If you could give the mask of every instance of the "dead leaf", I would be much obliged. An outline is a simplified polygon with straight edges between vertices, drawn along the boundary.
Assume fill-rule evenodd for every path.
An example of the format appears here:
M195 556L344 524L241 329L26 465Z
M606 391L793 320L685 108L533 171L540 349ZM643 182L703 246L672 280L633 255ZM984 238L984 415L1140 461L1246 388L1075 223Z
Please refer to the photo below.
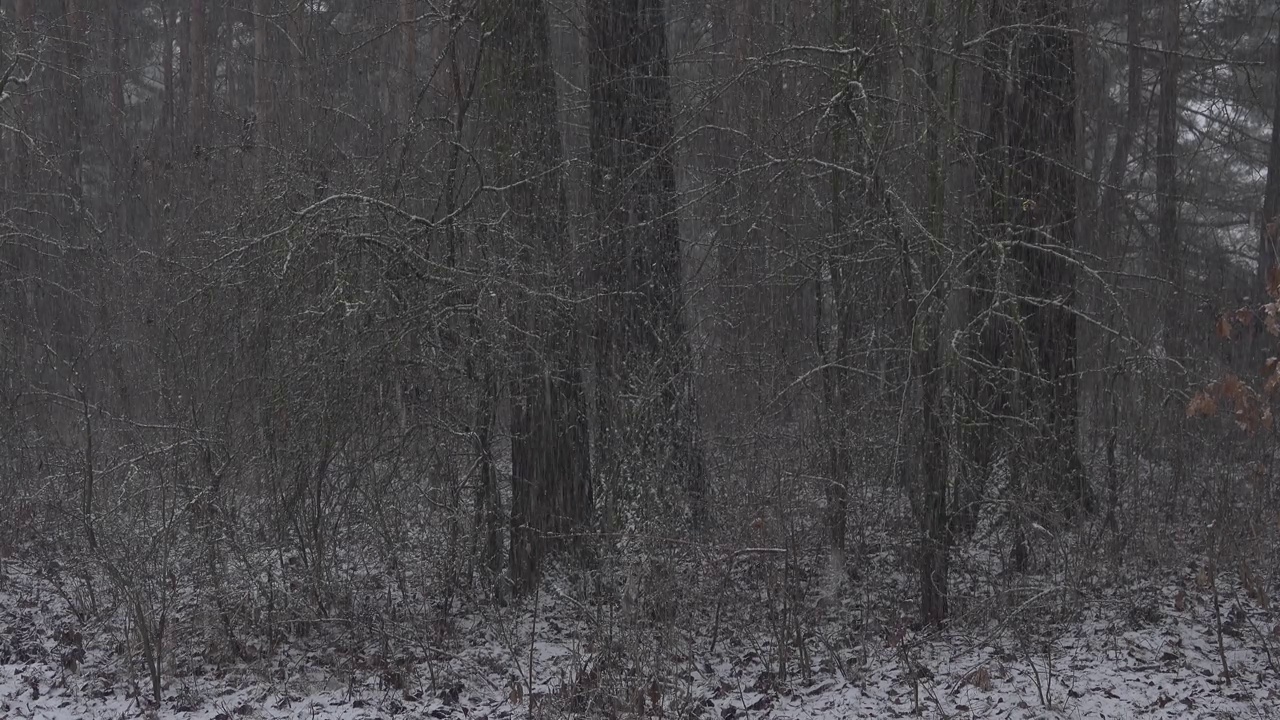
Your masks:
M1280 299L1280 266L1273 265L1268 269L1267 276L1267 294L1274 299Z
M1244 384L1235 374L1228 374L1223 380L1221 386L1221 390L1223 397L1240 404L1244 396Z
M1224 313L1218 320L1216 328L1217 334L1221 339L1226 340L1232 339L1233 333L1233 327L1229 318Z
M1236 322L1247 328L1252 326L1256 320L1256 315L1252 309L1246 307L1238 309L1235 313L1234 318Z
M966 675L964 678L964 682L985 692L989 692L993 689L993 684L990 672L984 667L980 667Z
M1179 612L1186 610L1186 592L1180 589L1176 594L1174 598L1174 609Z
M656 711L660 711L662 707L662 689L656 679L651 682L648 693L652 708Z
M1271 395L1280 389L1280 373L1274 373L1269 376L1264 384L1263 389L1266 394Z
M1217 414L1217 406L1216 402L1210 394L1202 390L1196 393L1189 403L1186 412L1187 417L1211 417Z

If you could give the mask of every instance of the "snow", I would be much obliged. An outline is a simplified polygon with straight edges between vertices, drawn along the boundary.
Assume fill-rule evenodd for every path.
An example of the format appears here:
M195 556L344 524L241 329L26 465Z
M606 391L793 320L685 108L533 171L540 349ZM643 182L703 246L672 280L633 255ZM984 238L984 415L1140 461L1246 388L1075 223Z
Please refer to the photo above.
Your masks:
M916 717L933 718L1280 718L1280 685L1269 647L1280 638L1280 626L1270 611L1230 592L1231 579L1221 576L1224 649L1233 677L1223 680L1210 590L1195 584L1172 581L1126 600L1104 595L1082 604L1073 622L1038 627L1028 620L992 620L928 635L886 625L851 629L846 620L857 613L831 612L809 633L807 673L792 656L787 678L774 675L776 648L764 628L737 627L709 653L706 618L692 616L635 644L656 652L626 673L615 672L617 651L588 619L558 591L542 593L539 607L493 609L456 620L449 648L383 648L397 659L379 666L363 653L297 641L255 661L223 666L195 663L190 646L172 648L169 653L199 667L165 672L164 701L152 707L143 663L122 663L119 644L126 636L117 622L78 623L55 588L29 565L17 561L0 587L0 718L187 718L210 720L245 718L511 718L536 717L657 717L655 698L664 717L753 718L758 720ZM655 657L666 667L662 678L644 672Z

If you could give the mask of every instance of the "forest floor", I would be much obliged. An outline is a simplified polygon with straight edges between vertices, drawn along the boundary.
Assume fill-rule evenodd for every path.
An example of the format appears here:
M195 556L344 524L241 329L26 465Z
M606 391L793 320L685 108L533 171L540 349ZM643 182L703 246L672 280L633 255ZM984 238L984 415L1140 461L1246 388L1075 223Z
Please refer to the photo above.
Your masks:
M354 648L323 628L286 641L246 662L203 664L194 642L168 646L162 702L151 704L148 674L122 615L106 620L78 621L48 573L14 561L0 587L0 718L195 718L206 720L249 718L368 718L683 717L716 720L807 718L1280 718L1280 680L1272 654L1280 648L1280 626L1274 613L1240 593L1223 592L1215 614L1212 591L1195 581L1163 583L1082 603L1072 622L1049 627L1019 626L993 619L926 635L889 623L852 630L848 624L813 625L783 660L789 675L779 674L779 636L764 624L754 629L707 612L668 625L650 638L606 638L597 612L551 586L535 603L454 616L435 641L410 640L386 622ZM637 653L624 673L616 649L625 645ZM1223 678L1223 654L1232 677Z

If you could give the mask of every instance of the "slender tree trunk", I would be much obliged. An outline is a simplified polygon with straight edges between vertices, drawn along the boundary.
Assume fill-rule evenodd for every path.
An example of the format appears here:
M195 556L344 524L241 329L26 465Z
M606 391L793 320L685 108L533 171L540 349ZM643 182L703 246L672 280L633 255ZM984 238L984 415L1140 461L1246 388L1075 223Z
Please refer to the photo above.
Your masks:
M1163 37L1162 65L1160 69L1156 159L1157 240L1159 244L1156 253L1160 267L1159 275L1166 284L1163 292L1165 315L1162 319L1166 351L1175 358L1181 358L1184 351L1180 340L1181 252L1178 223L1179 203L1177 184L1178 82L1179 70L1180 0L1166 0L1162 13Z
M13 152L14 160L7 170L12 174L12 186L15 191L30 191L32 178L31 153L27 138L18 133L11 133L13 140ZM31 56L34 46L32 0L15 0L14 15L15 25L16 47L26 55ZM30 93L25 93L17 104L20 127L28 127L33 122L34 110ZM15 67L15 72L21 72L22 76L27 77L32 63L25 63Z
M925 21L923 75L927 90L927 111L925 149L928 166L926 181L927 221L928 236L923 239L924 252L920 254L920 288L911 279L914 271L910 263L904 263L903 273L908 280L908 317L911 334L913 375L920 385L921 410L920 425L920 485L924 495L920 504L923 536L920 558L922 619L939 624L948 614L949 594L948 581L949 571L950 521L948 515L948 468L945 432L941 413L943 378L939 337L941 326L940 301L932 290L936 286L941 264L935 253L945 231L945 175L941 136L944 115L940 106L946 96L937 66L936 47L941 40L940 0L928 0Z
M414 21L414 0L400 0L399 12L401 55L397 113L399 122L406 123L413 112L415 71L417 62L417 27Z
M973 291L969 300L971 321L976 327L971 349L977 361L969 381L976 417L968 437L969 469L973 475L962 485L956 526L965 531L976 527L982 497L989 476L995 468L998 440L1010 426L1005 420L1013 413L1013 389L1009 369L1012 364L1010 316L996 290L1006 284L1000 273L1004 273L1003 253L996 249L1009 240L1013 185L1012 168L1010 97L1014 83L1009 78L1015 69L1009 66L1010 46L1017 40L1014 31L1013 0L987 0L986 4L986 42L983 51L981 80L981 115L977 169L979 188L977 200L978 233L972 238L974 250L980 257L970 272Z
M270 10L270 0L254 0L253 8L254 16L254 52L253 71L255 136L253 140L259 152L259 163L265 162L266 153L265 146L268 142L267 127L273 123L267 62L268 44L268 14Z
M291 131L288 135L278 135L277 140L292 148L301 147L310 148L312 144L313 123L306 116L304 105L307 99L309 65L306 61L308 42L307 30L309 26L305 14L305 3L291 1L285 21L287 37L288 77L283 86L288 89L289 105L287 109L278 110L278 114L287 112L287 117L278 124L286 123ZM317 187L316 196L323 195L322 190Z
M1267 174L1259 233L1258 268L1258 276L1259 287L1265 289L1269 286L1268 272L1271 268L1280 266L1280 39L1277 39L1273 73L1273 89L1274 97L1273 120L1268 155Z
M75 218L75 225L79 224L79 202L83 192L82 172L83 135L85 130L84 93L84 77L86 45L85 31L87 19L84 6L87 0L66 0L67 41L66 46L66 60L68 71L64 80L66 96L64 136L65 145L63 149L66 162L64 173L65 190L70 203L65 218Z
M208 102L207 88L208 74L208 51L206 36L205 0L190 0L189 16L190 82L190 125L192 146L198 147L203 144Z
M125 124L126 112L124 94L124 56L126 49L126 39L123 26L124 20L120 0L107 0L107 17L110 39L108 53L109 73L110 109L113 146L118 146L124 143L126 130Z
M1165 0L1162 15L1162 60L1160 69L1155 168L1156 202L1157 206L1155 259L1162 286L1156 295L1162 299L1163 317L1155 319L1162 331L1163 345L1168 356L1175 361L1169 365L1170 387L1178 388L1186 384L1181 363L1186 354L1182 326L1182 250L1179 236L1178 157L1179 108L1178 91L1180 64L1180 0ZM1166 510L1170 517L1176 514L1186 476L1182 437L1179 431L1186 418L1180 408L1175 408L1169 418L1170 431L1163 433L1172 474L1172 490L1168 496L1169 503Z
M177 135L176 118L177 92L177 80L174 67L175 57L174 49L176 41L176 21L172 17L168 2L161 2L160 9L163 33L162 41L162 74L164 83L162 116L169 153L173 154Z
M826 422L823 431L827 445L829 476L825 492L827 530L831 547L837 557L842 556L846 545L850 463L850 437L845 397L845 379L839 365L848 361L845 355L847 328L842 320L847 302L843 262L852 235L845 212L844 170L834 166L830 173L830 233L837 252L827 253L815 282L816 336L817 348L823 364L822 381L824 408ZM846 160L845 124L842 118L831 127L831 162L837 167ZM844 0L832 0L832 18L836 47L848 42L844 13ZM838 69L835 77L842 77Z
M1128 57L1125 117L1119 130L1112 156L1109 163L1095 227L1100 238L1098 254L1114 253L1119 221L1120 200L1123 193L1132 146L1141 120L1143 53L1141 46L1141 32L1142 12L1141 0L1128 0L1126 14ZM1103 406L1101 422L1104 426L1108 475L1106 526L1114 531L1118 528L1119 483L1114 461L1118 435L1119 399L1114 376L1101 396ZM1108 336L1105 357L1109 358L1113 340ZM1107 317L1113 318L1116 311L1110 310Z

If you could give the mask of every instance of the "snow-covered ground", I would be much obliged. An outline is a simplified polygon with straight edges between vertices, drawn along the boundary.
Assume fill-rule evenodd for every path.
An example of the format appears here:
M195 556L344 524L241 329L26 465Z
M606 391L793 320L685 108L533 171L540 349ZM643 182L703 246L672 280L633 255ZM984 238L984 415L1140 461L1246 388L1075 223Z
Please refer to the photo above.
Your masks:
M149 703L150 685L139 653L126 663L128 630L119 619L79 624L49 580L19 561L0 586L0 719L37 718L344 718L702 717L711 719L856 718L1280 718L1280 681L1272 655L1280 646L1280 625L1266 608L1222 584L1222 641L1232 678L1223 679L1211 590L1193 581L1154 588L1141 606L1097 599L1081 604L1075 621L1050 628L994 619L928 636L885 625L855 629L837 619L801 628L784 677L777 675L777 646L767 629L737 626L726 617L712 652L708 614L642 638L605 638L598 618L583 617L585 607L555 589L540 594L540 603L458 618L434 640L411 640L391 623L379 630L381 641L358 647L327 646L323 629L302 640L291 640L252 660L223 665L199 664L196 647L170 646L162 703ZM651 656L621 668L616 647L648 648ZM640 668L661 666L661 678Z

